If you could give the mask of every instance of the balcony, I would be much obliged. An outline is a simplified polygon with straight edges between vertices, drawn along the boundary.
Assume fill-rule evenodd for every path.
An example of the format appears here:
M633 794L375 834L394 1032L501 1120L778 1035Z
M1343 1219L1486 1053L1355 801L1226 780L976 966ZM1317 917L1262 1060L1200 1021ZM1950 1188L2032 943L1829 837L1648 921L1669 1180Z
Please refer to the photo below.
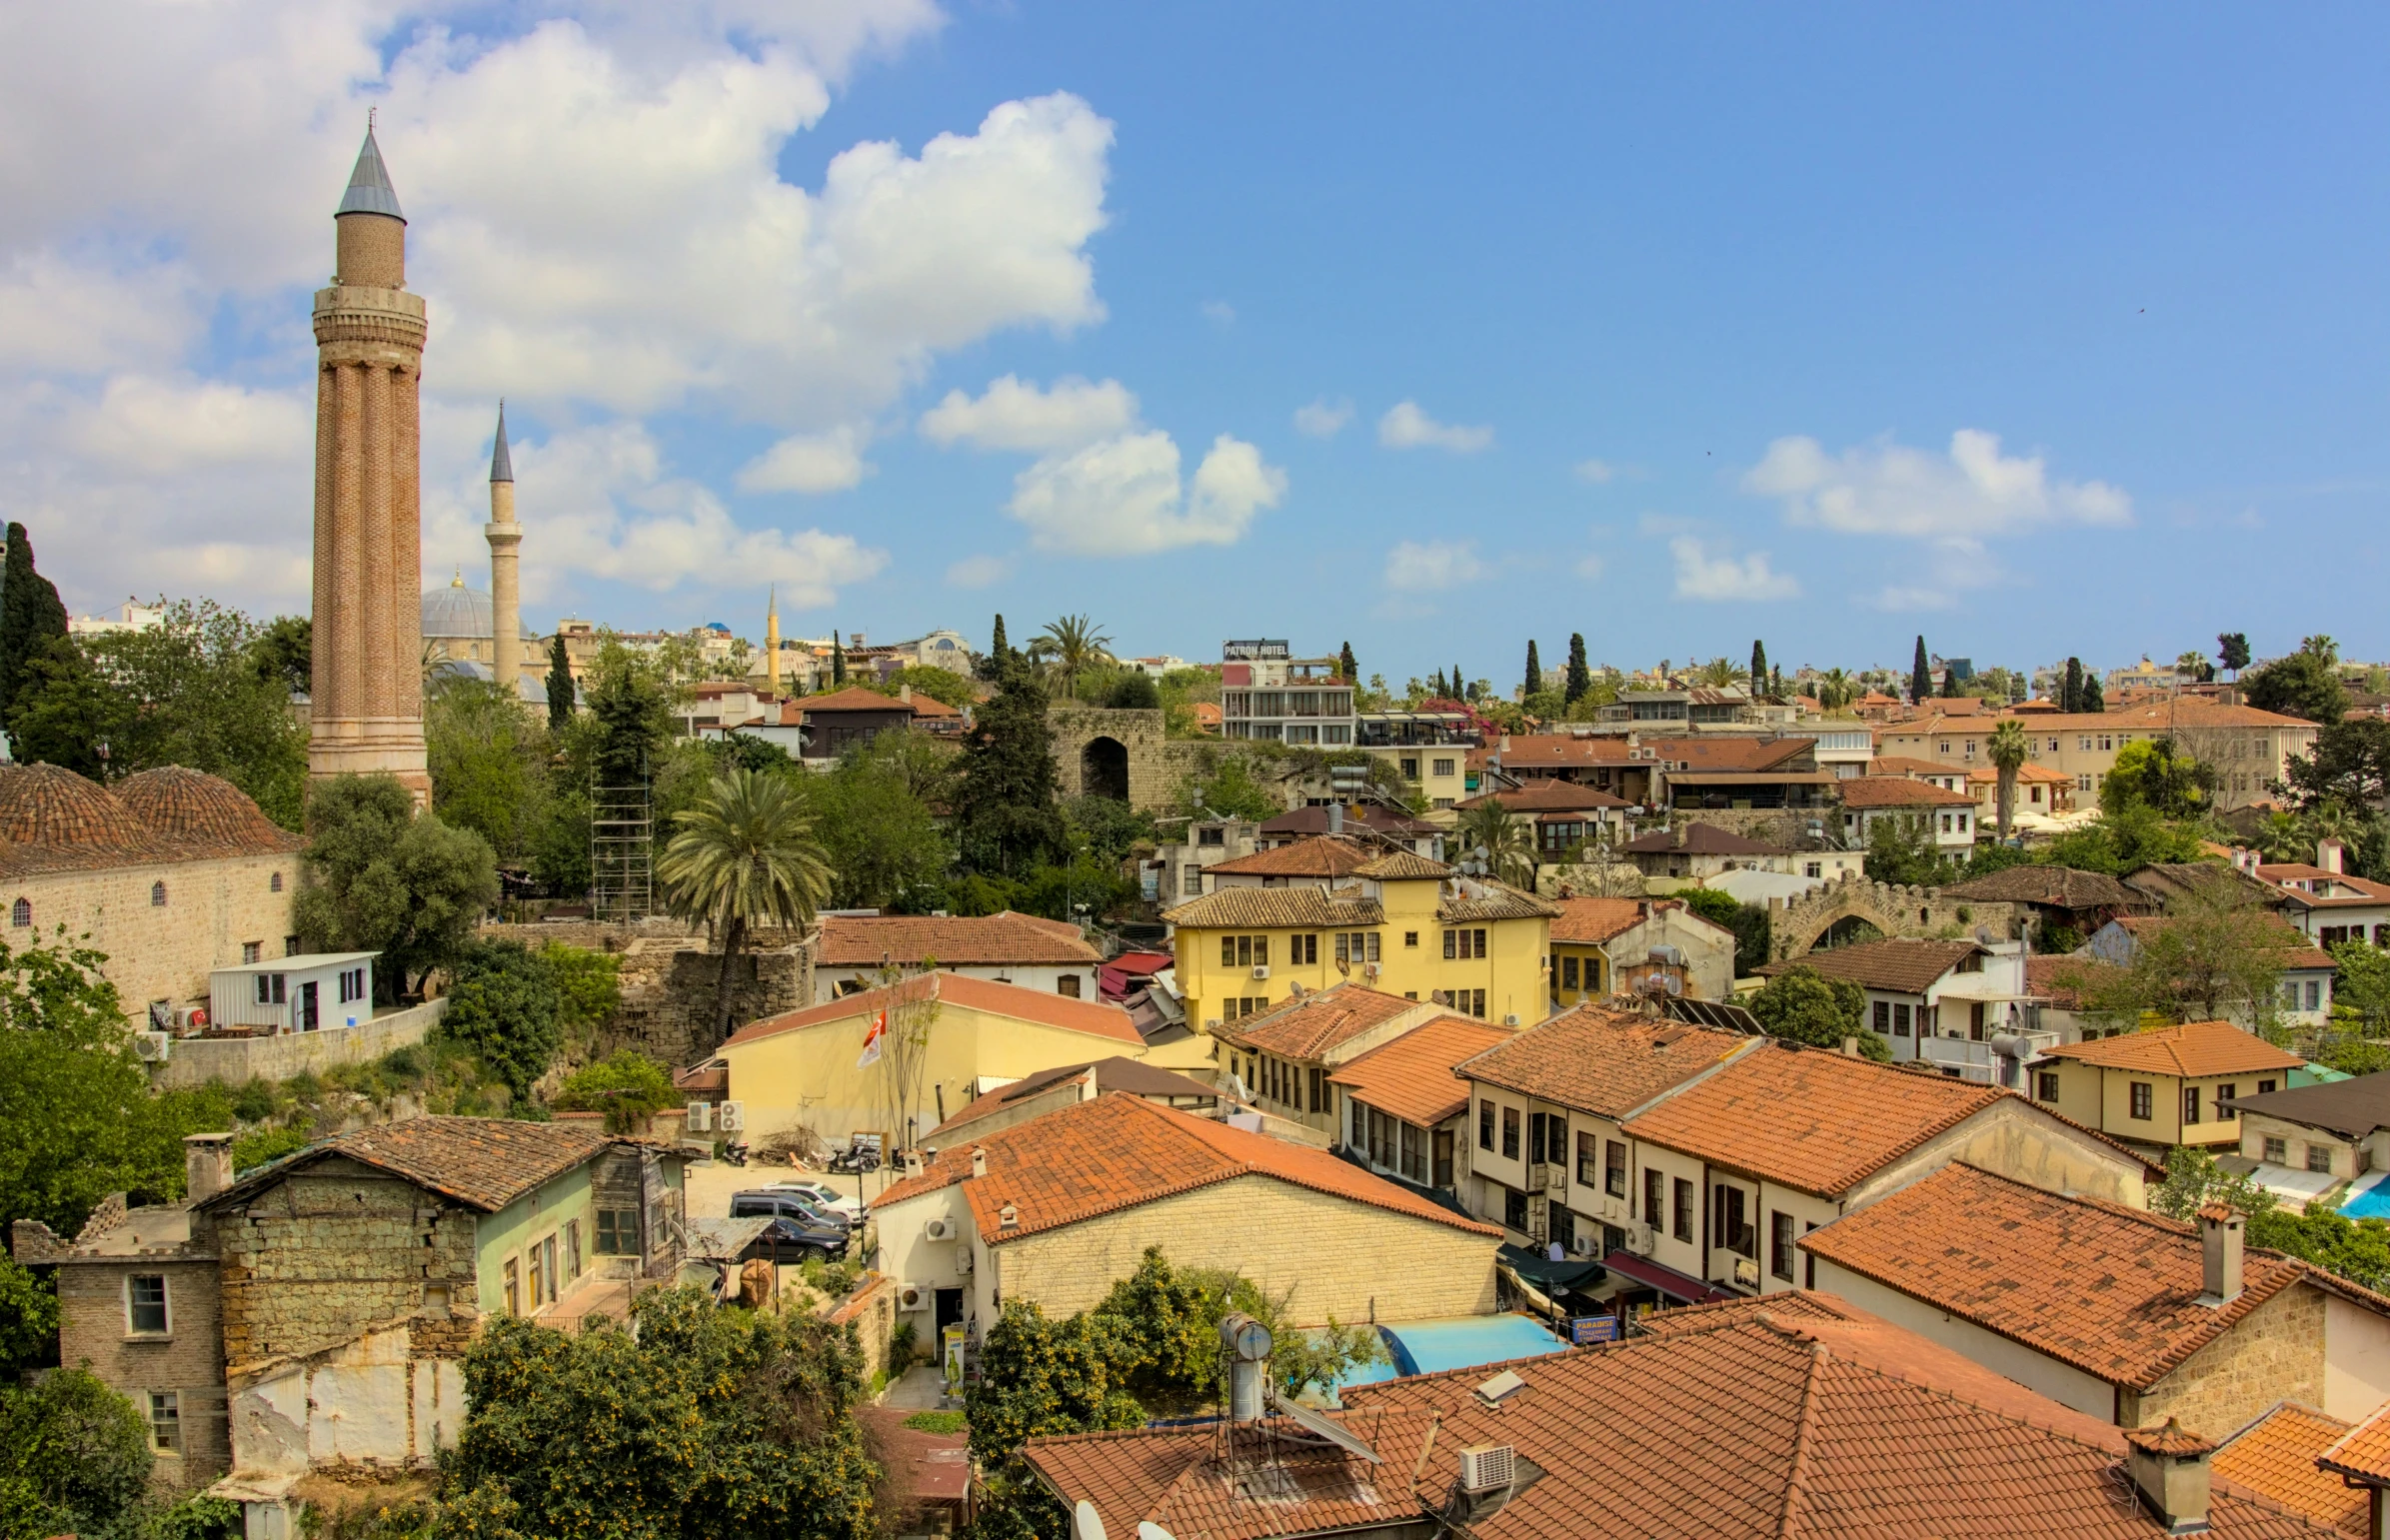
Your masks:
M2001 1034L1986 1040L1938 1036L1918 1038L1918 1057L1959 1078L1974 1083L2024 1089L2023 1067L2060 1043L2060 1034L2052 1030Z

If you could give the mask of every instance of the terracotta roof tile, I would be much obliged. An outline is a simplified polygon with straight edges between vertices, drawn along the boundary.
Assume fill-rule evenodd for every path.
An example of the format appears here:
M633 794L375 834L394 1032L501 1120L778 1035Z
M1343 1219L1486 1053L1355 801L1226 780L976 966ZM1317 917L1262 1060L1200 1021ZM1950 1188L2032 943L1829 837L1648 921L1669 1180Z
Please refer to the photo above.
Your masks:
M1442 899L1435 912L1440 920L1455 923L1556 917L1558 910L1554 903L1498 882L1482 881L1474 884L1478 889L1473 896L1467 893Z
M1611 1118L1622 1118L1661 1093L1754 1048L1760 1040L1731 1032L1652 1017L1598 1003L1588 1003L1546 1020L1466 1061L1458 1071L1466 1078Z
M2285 917L2276 911L2259 915L2263 933L2251 932L2252 944L2261 939L2277 952L2276 961L2284 969L2330 969L2337 965L2329 953L2316 946ZM2169 917L2161 914L2119 915L2113 922L2138 940L2162 931L2170 922Z
M1674 830L1659 830L1639 836L1618 846L1624 853L1745 854L1787 854L1785 847L1764 843L1710 824L1696 821Z
M1944 896L1966 901L2000 901L2023 902L2074 909L2137 906L2146 900L2114 877L2057 865L2030 864L2014 866L1943 887Z
M40 764L0 764L0 875L15 876L265 854L296 853L305 839L271 823L245 793L220 778L175 766L139 772L111 791L66 769Z
M1007 911L985 916L822 915L817 965L837 967L878 966L883 962L917 966L932 958L944 965L1083 964L1102 960L1075 925Z
M2069 954L2030 956L2026 961L2027 988L2034 994L2047 997L2052 1003L2069 1010L2080 1008L2083 988L2120 978L2125 971L2115 965L2091 957Z
M1876 777L1933 774L1952 776L1964 775L1966 771L1960 767L1912 757L1889 756L1876 758L1870 761L1865 772L1867 776Z
M901 990L908 999L930 990L941 1000L987 1013L1007 1016L1140 1045L1145 1042L1122 1007L1110 1003L1074 998L1017 985L943 971L913 976L893 986L863 991L749 1023L724 1041L725 1048L776 1034L854 1018L881 1007Z
M2317 1459L2324 1469L2372 1482L2390 1484L2390 1405L2386 1405L2333 1443Z
M2370 1501L2366 1489L2352 1487L2316 1466L2320 1455L2351 1428L2349 1424L2302 1403L2285 1401L2223 1443L2210 1462L2212 1475L2359 1540L2366 1540Z
M1164 911L1161 918L1180 928L1326 928L1383 923L1384 915L1380 902L1349 889L1335 894L1313 886L1259 887L1236 885L1219 888Z
M2188 1022L2064 1045L2047 1050L2047 1056L2069 1058L2103 1067L2190 1077L2239 1074L2300 1067L2300 1057L2226 1021Z
M1213 1027L1213 1035L1222 1041L1301 1061L1315 1060L1341 1044L1409 1013L1419 1013L1423 1020L1430 1011L1420 1002L1351 982L1341 982L1330 987L1294 996L1266 1011Z
M1346 835L1320 835L1303 838L1205 867L1211 874L1343 878L1370 862L1374 854Z
M1354 875L1375 880L1410 880L1439 879L1453 875L1454 867L1407 850L1392 850L1378 855L1355 868Z
M1037 1071L971 1100L923 1137L926 1143L942 1143L968 1125L1011 1104L1053 1090L1067 1082L1093 1080L1097 1094L1122 1093L1147 1096L1204 1098L1215 1104L1220 1095L1213 1087L1177 1072L1121 1056Z
M1770 1038L1762 1050L1749 1052L1623 1124L1626 1133L1701 1158L1714 1165L1832 1199L1903 1155L2011 1094L2000 1089L1896 1069L1827 1050L1802 1049Z
M1838 797L1846 808L1865 809L1892 807L1956 807L1973 805L1973 798L1967 794L1903 776L1883 776L1872 775L1845 778L1837 782Z
M1513 790L1490 792L1464 799L1459 805L1465 809L1491 799L1512 812L1522 813L1548 810L1569 811L1597 809L1621 809L1633 804L1612 793L1552 777L1539 777L1525 782Z
M1442 1015L1346 1062L1327 1077L1331 1083L1345 1086L1356 1099L1416 1126L1431 1127L1465 1109L1469 1099L1468 1084L1453 1072L1459 1063L1514 1036L1513 1030L1460 1016Z
M805 696L788 703L790 707L810 717L815 714L853 712L881 712L913 714L911 703L858 686L852 686L828 694Z
M2203 1244L2191 1225L2091 1198L2051 1193L1957 1163L1802 1238L1810 1253L2113 1384L2146 1389L2271 1297L2313 1275L2305 1264L2262 1248L2244 1248L2243 1294L2220 1308L2198 1303L2204 1284Z
M1646 913L1646 900L1630 898L1582 897L1556 900L1560 913L1553 919L1550 940L1575 944L1600 944L1638 924Z
M332 1136L251 1174L206 1201L210 1207L237 1202L299 1167L338 1155L381 1169L487 1212L495 1212L526 1193L619 1144L636 1144L582 1123L424 1115Z
M1134 1095L1107 1095L1065 1107L969 1142L942 1149L924 1174L897 1182L870 1202L875 1209L960 1182L985 1241L998 1244L1243 1176L1264 1176L1416 1219L1498 1238L1499 1228L1468 1219L1320 1149L1286 1142L1169 1109ZM986 1151L988 1175L972 1176L972 1151ZM1001 1219L1009 1205L1018 1221L1008 1228Z
M1825 976L1846 979L1870 988L1918 995L1967 958L1985 950L1976 941L1941 941L1905 938L1886 938L1813 951L1779 962L1765 963L1752 970L1758 975L1771 977L1803 965Z

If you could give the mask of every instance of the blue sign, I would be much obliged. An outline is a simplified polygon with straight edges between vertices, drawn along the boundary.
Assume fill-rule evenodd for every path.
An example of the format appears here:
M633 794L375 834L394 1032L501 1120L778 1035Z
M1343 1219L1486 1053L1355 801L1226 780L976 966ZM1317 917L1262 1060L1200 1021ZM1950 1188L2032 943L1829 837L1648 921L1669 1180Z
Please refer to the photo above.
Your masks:
M1571 1318L1571 1342L1575 1345L1587 1345L1618 1340L1618 1320L1613 1314Z

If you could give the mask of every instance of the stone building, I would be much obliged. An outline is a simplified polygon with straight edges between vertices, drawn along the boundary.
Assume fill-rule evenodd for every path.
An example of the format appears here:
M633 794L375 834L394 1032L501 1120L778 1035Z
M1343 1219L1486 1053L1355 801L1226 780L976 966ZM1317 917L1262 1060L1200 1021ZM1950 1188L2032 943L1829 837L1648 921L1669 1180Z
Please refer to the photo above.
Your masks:
M221 778L173 766L142 771L107 789L65 769L40 764L0 766L0 897L9 907L9 934L19 942L64 931L107 956L102 972L115 984L130 1016L172 1024L175 1008L208 1000L209 969L298 951L291 915L303 838L271 823L249 797Z

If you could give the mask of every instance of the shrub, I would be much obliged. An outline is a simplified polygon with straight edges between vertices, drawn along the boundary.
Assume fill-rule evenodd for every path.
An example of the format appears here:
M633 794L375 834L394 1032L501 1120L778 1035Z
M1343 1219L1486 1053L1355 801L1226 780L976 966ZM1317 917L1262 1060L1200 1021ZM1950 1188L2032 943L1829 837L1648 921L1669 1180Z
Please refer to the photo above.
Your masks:
M527 1098L531 1084L545 1071L560 1042L558 991L547 963L517 942L479 942L467 949L457 964L449 993L450 1002L440 1028L443 1035L472 1049L495 1075L507 1084L518 1102Z
M608 1132L623 1134L634 1132L651 1116L676 1102L677 1094L666 1066L634 1050L626 1049L579 1070L566 1079L552 1103L559 1110L604 1112Z

